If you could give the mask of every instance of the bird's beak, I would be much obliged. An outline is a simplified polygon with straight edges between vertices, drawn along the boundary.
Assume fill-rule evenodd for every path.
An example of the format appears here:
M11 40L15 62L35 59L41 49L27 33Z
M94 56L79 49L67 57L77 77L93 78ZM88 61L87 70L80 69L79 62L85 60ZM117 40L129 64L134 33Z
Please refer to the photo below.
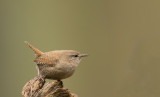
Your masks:
M81 54L80 57L85 57L89 55L86 54Z

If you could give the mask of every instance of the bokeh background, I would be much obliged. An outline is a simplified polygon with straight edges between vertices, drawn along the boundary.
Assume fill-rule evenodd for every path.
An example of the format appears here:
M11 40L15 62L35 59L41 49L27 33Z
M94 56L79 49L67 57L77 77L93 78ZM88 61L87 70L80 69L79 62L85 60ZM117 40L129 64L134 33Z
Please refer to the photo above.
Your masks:
M35 66L37 66L33 63L34 55L32 51L24 42L26 40L36 47L45 52L47 51L63 49L72 49L89 54L89 57L83 59L73 76L64 80L64 86L69 89L80 97L160 97L160 58L160 0L0 0L0 74L0 93L1 97L21 97L21 91L26 82L35 77L37 73Z

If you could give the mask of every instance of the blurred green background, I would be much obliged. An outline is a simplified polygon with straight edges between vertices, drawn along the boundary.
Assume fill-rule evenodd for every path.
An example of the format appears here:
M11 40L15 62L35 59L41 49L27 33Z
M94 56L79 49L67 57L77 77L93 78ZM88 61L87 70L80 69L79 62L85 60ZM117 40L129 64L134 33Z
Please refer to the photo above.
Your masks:
M21 91L25 83L37 75L36 66L33 62L34 56L33 51L23 42L26 40L36 47L45 52L47 51L63 49L72 49L89 54L89 57L83 59L73 76L64 80L64 86L69 89L80 97L160 97L160 75L160 31L160 0L0 0L0 53L1 64L0 71L0 91L1 97L21 97Z

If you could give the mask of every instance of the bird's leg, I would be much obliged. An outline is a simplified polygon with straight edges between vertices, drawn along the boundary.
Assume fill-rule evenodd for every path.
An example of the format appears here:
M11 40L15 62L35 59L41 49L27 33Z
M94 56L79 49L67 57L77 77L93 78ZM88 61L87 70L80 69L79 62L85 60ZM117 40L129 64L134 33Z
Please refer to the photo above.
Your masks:
M59 85L63 87L63 82L61 80L57 80L58 84Z

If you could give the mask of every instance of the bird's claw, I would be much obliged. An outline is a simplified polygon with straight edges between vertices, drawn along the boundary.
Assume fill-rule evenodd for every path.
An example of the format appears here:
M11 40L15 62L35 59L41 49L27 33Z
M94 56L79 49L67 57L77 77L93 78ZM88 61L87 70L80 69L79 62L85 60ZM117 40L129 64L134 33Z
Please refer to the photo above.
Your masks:
M58 86L64 87L63 86L63 82L61 80L57 80L58 82Z

